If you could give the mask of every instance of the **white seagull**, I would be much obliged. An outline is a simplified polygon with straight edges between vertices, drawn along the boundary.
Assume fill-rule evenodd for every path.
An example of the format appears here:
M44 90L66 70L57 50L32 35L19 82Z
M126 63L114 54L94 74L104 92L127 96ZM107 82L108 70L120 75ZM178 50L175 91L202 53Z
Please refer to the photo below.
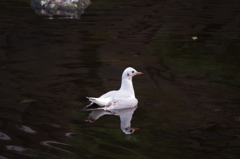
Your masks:
M144 73L140 72L137 72L134 68L130 67L129 67L125 69L122 75L122 77L121 86L119 90L116 90L110 91L104 94L98 98L91 97L87 97L92 103L87 106L81 110L94 110L99 109L108 110L117 109L130 108L135 106L138 104L138 100L135 98L135 94L132 82L132 77L136 75L140 75Z

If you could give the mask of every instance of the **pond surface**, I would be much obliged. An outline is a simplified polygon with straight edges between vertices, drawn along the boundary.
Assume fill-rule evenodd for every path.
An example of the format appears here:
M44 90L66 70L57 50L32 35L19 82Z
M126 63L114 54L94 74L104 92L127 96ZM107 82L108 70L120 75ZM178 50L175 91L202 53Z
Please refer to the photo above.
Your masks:
M239 64L240 34L240 2L236 0L225 1L213 0L209 1L205 0L186 1L174 0L145 0L126 1L94 0L84 12L79 19L60 19L56 17L51 20L47 17L37 15L26 0L6 0L1 2L0 19L0 89L0 159L31 158L155 158L189 159L196 158L203 159L227 158L236 159L240 157L240 97L240 68ZM88 103L86 96L99 96L108 91L118 89L122 72L128 65L145 74L134 78L133 83L139 104L132 117L131 126L140 128L131 134L125 134L120 127L120 120L118 116L103 116L93 123L85 122L88 117L89 112L79 111Z

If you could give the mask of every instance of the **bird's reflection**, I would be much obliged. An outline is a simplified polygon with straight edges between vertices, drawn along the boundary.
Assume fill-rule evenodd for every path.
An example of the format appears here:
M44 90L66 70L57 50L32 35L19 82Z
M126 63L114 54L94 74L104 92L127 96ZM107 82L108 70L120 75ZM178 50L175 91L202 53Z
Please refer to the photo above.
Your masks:
M140 128L132 128L131 126L131 122L134 111L136 110L138 106L134 106L136 107L122 109L104 110L102 109L94 110L91 112L86 120L86 121L91 122L93 122L102 116L107 115L112 115L119 116L120 118L120 127L125 134L130 134L134 133L135 129L136 130Z

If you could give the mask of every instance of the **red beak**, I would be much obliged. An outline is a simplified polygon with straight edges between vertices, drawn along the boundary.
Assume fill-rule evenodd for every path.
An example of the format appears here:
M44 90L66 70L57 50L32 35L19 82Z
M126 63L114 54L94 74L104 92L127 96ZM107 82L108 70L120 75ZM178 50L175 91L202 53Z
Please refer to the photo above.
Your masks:
M136 75L142 75L144 73L140 72L137 72Z

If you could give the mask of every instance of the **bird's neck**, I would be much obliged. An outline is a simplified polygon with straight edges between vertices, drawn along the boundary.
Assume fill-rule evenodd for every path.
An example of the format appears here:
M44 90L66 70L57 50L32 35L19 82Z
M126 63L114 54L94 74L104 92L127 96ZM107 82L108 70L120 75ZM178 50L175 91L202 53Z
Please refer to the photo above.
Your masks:
M123 78L121 84L120 91L130 92L128 93L131 94L134 98L135 96L135 94L132 82L132 79L127 78Z

